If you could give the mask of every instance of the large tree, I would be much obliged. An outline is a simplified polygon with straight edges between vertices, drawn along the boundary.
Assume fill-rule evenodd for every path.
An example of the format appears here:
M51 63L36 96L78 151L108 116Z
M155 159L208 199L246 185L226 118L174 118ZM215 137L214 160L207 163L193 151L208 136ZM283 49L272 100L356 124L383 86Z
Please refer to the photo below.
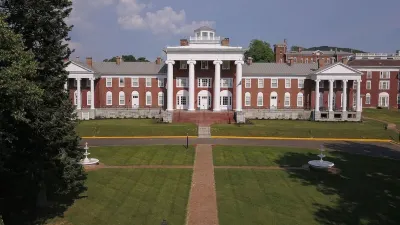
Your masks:
M252 57L254 63L255 62L274 62L274 54L269 43L261 40L255 39L254 39L250 42L249 47L249 48L245 53L245 57Z
M82 156L82 150L79 146L79 138L75 131L76 125L74 108L69 99L68 94L64 89L64 85L67 80L68 72L64 69L67 65L64 60L70 57L71 51L65 41L69 40L68 34L72 27L66 24L65 19L70 15L72 2L68 0L51 1L47 0L1 0L0 5L0 12L7 13L6 22L14 32L21 35L26 51L31 51L38 65L37 71L36 85L43 90L42 101L36 109L41 111L35 114L36 118L29 125L35 128L34 132L27 131L16 137L20 140L8 144L16 151L10 151L7 161L0 166L10 170L19 169L17 174L9 173L9 180L0 183L5 192L0 193L4 197L2 214L5 224L30 224L43 222L38 209L47 202L51 204L53 210L46 210L46 216L61 215L66 207L85 190L84 183L86 176L82 166L76 163ZM26 129L20 124L15 124L14 129Z
M131 55L122 55L122 61L127 62L149 62L145 57L141 57L137 58L135 56ZM109 59L104 59L103 62L116 62L116 58L115 56Z

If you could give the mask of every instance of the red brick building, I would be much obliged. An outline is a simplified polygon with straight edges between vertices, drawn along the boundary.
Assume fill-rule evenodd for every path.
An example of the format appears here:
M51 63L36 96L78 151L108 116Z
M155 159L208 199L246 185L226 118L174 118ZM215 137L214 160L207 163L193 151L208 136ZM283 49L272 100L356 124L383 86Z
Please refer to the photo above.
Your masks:
M390 97L386 99L371 86L370 92L366 92L365 83L371 83L361 71L369 71L359 59L352 60L347 66L347 57L336 58L339 62L325 61L323 55L314 54L315 59L314 63L309 62L295 63L293 59L285 59L284 63L253 63L251 59L244 59L245 48L229 46L229 39L216 36L215 30L207 27L196 29L194 37L180 40L180 45L165 48L166 58L165 63L159 57L156 62L123 62L120 57L114 62L94 62L90 57L84 62L79 60L71 61L67 68L70 73L67 86L72 100L77 107L78 117L86 119L97 117L161 117L167 122L172 122L173 112L198 111L213 111L215 116L222 112L235 111L237 122L243 122L245 118L286 119L307 119L337 121L356 121L361 119L362 106L376 106L381 105L391 107L397 103L397 74L400 68L390 67ZM361 83L360 88L356 85L357 81ZM392 60L395 65L400 60ZM371 77L378 79L377 75ZM367 100L368 104L363 103Z

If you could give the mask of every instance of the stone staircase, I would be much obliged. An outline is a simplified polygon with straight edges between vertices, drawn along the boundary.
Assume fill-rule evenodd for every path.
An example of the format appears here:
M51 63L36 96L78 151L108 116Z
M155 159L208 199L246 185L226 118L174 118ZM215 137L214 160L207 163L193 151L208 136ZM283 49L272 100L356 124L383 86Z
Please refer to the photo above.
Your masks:
M173 120L173 122L178 123L194 123L198 125L204 125L208 126L212 124L224 124L235 123L234 116L234 112L232 111L219 112L205 111L197 111L191 112L181 110L183 111L174 111Z
M211 138L211 135L210 126L199 126L198 129L198 138Z

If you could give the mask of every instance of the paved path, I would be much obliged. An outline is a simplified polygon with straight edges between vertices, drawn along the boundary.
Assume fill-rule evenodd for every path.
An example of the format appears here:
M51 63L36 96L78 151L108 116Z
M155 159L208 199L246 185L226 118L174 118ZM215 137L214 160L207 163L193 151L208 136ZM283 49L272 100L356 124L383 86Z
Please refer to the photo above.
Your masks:
M387 121L382 120L368 117L363 116L362 118L365 119L372 120L387 124L387 128L394 131L398 133L400 133L400 132L397 127L396 124L392 123L391 123Z
M218 216L216 196L213 161L212 154L212 145L198 145L196 148L196 156L194 164L194 168L193 172L191 189L190 194L188 206L188 210L186 222L187 225L218 225Z

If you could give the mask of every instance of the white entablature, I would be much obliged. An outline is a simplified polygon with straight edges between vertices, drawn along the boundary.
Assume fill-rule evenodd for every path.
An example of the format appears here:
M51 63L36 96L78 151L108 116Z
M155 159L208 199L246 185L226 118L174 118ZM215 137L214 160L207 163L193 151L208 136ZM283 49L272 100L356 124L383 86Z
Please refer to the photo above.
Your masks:
M82 78L91 79L95 79L97 78L94 71L79 64L73 61L72 60L66 68L66 71L69 72L68 78L72 78L76 79L79 78L84 79Z
M309 76L313 80L361 80L362 72L348 66L340 62L339 62L332 65L317 71Z

